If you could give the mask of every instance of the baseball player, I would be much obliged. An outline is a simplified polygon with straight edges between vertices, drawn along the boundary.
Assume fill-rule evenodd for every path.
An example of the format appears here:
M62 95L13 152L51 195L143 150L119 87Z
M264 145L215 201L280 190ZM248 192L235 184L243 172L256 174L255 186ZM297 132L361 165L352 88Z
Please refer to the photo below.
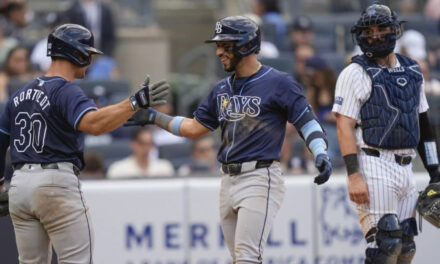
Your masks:
M93 262L93 232L88 209L84 201L77 176L84 165L83 156L84 132L97 135L109 132L120 126L135 113L137 109L164 103L163 97L167 94L168 86L164 81L149 87L147 80L142 88L132 96L117 104L105 107L98 110L92 100L87 98L79 86L72 82L75 78L83 78L94 54L103 54L95 48L93 36L89 30L81 26L73 24L66 24L58 27L49 35L47 53L52 59L51 66L46 74L28 83L11 96L0 119L0 171L4 171L5 154L9 145L14 172L9 189L9 209L15 232L20 264L42 264L51 263L51 245L58 255L58 263L68 263L89 264Z
M291 76L261 64L257 59L261 41L260 29L250 18L239 16L222 18L216 23L214 36L205 42L217 44L216 53L223 65L224 70L233 74L217 83L211 92L194 113L194 118L172 117L150 109L147 120L133 120L129 125L152 123L177 135L196 139L220 126L222 143L218 153L218 159L221 164L222 177L220 195L220 215L223 234L234 263L263 263L263 248L275 217L283 200L285 189L279 162L281 146L284 138L286 122L292 123L300 132L315 158L315 165L321 173L314 179L318 185L328 181L332 168L327 153L326 136L306 100L300 87Z
M418 198L412 171L412 161L416 154L417 149L431 177L431 182L439 182L438 161L436 143L427 116L428 105L424 92L424 81L419 67L415 61L402 55L393 53L396 41L402 33L401 22L398 21L397 14L384 5L375 3L366 9L351 30L364 55L354 57L351 64L343 70L337 80L333 110L336 114L339 142L342 154L347 167L349 196L351 200L356 203L364 236L367 242L366 257L365 263L378 264L404 264L411 263L415 253L414 236L418 234L415 217L415 205Z

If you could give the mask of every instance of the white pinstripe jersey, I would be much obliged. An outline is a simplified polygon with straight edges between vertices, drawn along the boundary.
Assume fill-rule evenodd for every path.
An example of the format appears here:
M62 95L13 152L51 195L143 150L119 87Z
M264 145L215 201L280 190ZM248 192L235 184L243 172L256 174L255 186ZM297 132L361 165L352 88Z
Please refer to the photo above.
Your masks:
M351 63L341 72L337 80L335 94L335 102L332 111L356 120L358 124L361 124L360 110L362 106L370 96L372 88L372 82L370 77L366 71L362 67L362 66L356 63ZM425 94L424 81L421 86L420 93L419 113L426 112L429 108ZM362 130L360 126L356 130L356 144L360 147L364 147L368 146L364 142L362 136ZM399 150L393 150L394 153L415 155L415 149L401 149ZM398 59L395 68L400 66Z

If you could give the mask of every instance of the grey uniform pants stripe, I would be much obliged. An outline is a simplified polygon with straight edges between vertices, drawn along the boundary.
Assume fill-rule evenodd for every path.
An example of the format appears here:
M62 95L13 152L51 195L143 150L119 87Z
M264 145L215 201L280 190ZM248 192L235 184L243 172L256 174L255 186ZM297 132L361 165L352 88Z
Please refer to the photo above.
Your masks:
M284 182L278 162L274 162L269 168L263 168L233 176L226 174L222 174L220 194L220 216L222 229L226 244L228 248L234 263L238 264L247 263L263 263L263 248L266 242L274 220L283 200L285 192Z
M58 256L58 264L89 264L93 263L92 253L93 249L93 231L88 208L84 201L79 182L72 169L72 163L58 163L60 169L43 169L40 165L32 164L26 164L20 169L14 172L9 193L10 199L10 210L15 232L20 264L51 264L52 245Z

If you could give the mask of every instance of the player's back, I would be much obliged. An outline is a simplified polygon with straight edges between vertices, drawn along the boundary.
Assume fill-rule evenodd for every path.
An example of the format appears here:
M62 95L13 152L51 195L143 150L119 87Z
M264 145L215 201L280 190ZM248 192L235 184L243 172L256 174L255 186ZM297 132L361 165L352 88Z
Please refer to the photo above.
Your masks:
M82 154L83 146L82 133L75 129L83 114L89 110L96 109L95 105L87 98L79 87L75 84L67 81L60 77L39 77L26 85L13 94L8 102L6 113L9 117L10 128L9 126L11 150L11 158L13 163L20 163L24 162L37 163L68 161L73 163L79 167L82 167Z

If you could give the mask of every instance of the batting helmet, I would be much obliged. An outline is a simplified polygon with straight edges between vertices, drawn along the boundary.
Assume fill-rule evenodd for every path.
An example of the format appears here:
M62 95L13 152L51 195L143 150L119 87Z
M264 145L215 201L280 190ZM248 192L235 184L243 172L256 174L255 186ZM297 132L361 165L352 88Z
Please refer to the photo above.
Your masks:
M351 32L353 35L364 54L369 58L379 58L384 57L391 53L395 49L396 40L401 37L402 31L401 26L402 22L397 20L397 13L391 10L388 6L377 3L369 6L366 10L362 12L361 16L357 23L352 27ZM362 31L372 26L387 27L391 27L391 32L384 35L385 40L380 43L375 42L370 44L368 41L368 36L363 36Z
M53 32L48 35L47 56L65 59L81 67L89 65L91 62L91 58L93 54L104 54L94 47L94 37L90 30L82 26L75 24L64 24L57 27Z
M232 16L223 18L217 21L213 37L210 39L205 41L205 43L209 43L221 41L231 41L235 42L233 50L234 54L241 56L245 56L249 55L253 53L258 53L260 49L261 41L261 37L260 30L258 26L255 22L248 18L243 16Z

